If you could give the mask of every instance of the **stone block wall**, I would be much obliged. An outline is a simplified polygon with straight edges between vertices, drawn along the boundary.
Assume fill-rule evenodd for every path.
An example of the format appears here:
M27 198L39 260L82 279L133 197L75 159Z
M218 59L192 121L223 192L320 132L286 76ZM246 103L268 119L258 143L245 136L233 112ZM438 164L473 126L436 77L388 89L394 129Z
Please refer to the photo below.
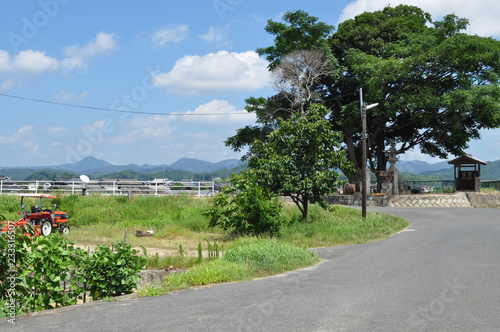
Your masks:
M460 192L452 194L427 194L384 196L367 196L367 206L410 207L460 207L493 208L500 208L500 194L488 194L468 192ZM332 195L325 198L331 204L361 206L362 202L359 193L352 195Z
M392 207L472 207L472 206L466 194L464 193L454 193L456 194L429 195L423 194L417 195L406 195L392 196L387 205L387 206Z

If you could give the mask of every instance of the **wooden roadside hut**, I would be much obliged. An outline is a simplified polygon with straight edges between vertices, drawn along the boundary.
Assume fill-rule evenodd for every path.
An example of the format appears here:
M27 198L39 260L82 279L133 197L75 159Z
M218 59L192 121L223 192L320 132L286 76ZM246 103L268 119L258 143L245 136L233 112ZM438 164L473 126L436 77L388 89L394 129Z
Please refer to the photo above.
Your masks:
M481 192L481 165L486 165L486 162L480 160L473 157L469 154L459 157L448 162L449 164L454 165L454 175L455 191L470 191Z

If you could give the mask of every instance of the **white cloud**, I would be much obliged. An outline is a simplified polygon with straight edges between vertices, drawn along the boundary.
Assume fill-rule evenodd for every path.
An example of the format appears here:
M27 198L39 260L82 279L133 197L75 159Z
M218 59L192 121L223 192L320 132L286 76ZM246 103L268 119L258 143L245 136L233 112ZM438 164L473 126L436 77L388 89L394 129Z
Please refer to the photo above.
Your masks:
M59 61L56 59L46 55L45 52L30 50L23 50L13 57L5 50L0 50L0 71L15 71L35 74L39 74L48 71L53 71L59 68Z
M226 32L229 28L231 24L227 24L227 25L223 27L217 26L211 26L205 34L199 35L199 38L203 40L208 43L212 44L218 48L232 48L232 43L227 39Z
M232 89L249 91L259 89L269 85L270 78L267 67L268 63L264 59L260 58L256 52L250 51L239 53L223 51L215 53L210 53L204 56L186 56L178 60L172 70L167 73L152 73L154 86L159 87L166 87L168 92L180 94L199 94L215 92Z
M240 127L242 124L255 123L255 114L250 114L244 110L237 110L236 107L223 100L213 100L205 104L199 106L193 111L188 111L184 113L178 113L174 116L159 116L161 115L133 117L126 122L118 125L117 134L108 141L112 144L132 144L136 143L145 144L147 143L165 145L166 142L172 142L179 139L179 135L185 135L185 139L183 143L195 141L211 142L215 140L218 144L224 141L225 137L217 137L213 134L209 134L206 130L213 130L226 132L227 128ZM189 143L190 150L194 143ZM186 127L182 122L188 123Z
M23 50L15 55L10 55L8 51L4 50L0 50L0 72L9 72L15 74L30 74L34 75L59 70L70 70L86 68L87 66L85 60L93 56L116 49L116 38L114 34L108 34L101 32L96 37L96 38L83 47L71 46L65 49L65 54L69 56L60 60L50 56L44 52L35 50ZM4 82L0 88L10 87L14 81L7 81L7 83Z
M66 70L71 71L77 69L85 69L87 66L86 62L83 59L79 58L66 58L62 60L61 61L61 66Z
M62 136L69 132L70 130L71 129L62 127L58 126L55 126L57 127L52 127L44 128L43 132L53 136Z
M402 161L423 161L429 163L435 163L439 162L444 161L444 159L436 158L437 157L432 157L426 154L421 153L418 149L410 150L407 151L403 154L399 155L399 159Z
M5 81L0 83L0 91L4 91L9 90L13 85L15 80L9 79Z
M147 116L135 117L123 125L123 132L111 139L111 143L116 144L129 144L142 141L155 141L153 142L170 140L173 134L177 129L176 127L171 125L172 119L167 116L162 116L156 115L154 116Z
M32 135L34 127L31 125L27 126L25 126L20 128L18 131L13 134L9 136L4 136L0 135L0 144L11 145L21 145L24 147L30 147L34 145L33 141L32 140Z
M65 49L64 52L68 57L78 59L86 59L92 57L96 55L106 53L115 50L117 47L116 34L112 33L99 32L95 38L84 46L82 47L75 45L70 46Z
M109 132L110 122L110 120L105 119L103 120L95 121L93 124L89 125L84 125L80 127L80 131L85 132L83 133L105 132Z
M72 101L80 101L88 97L89 95L88 91L85 91L80 94L68 92L65 90L63 90L57 94L54 98L56 100L65 102Z
M200 38L209 43L221 43L224 39L225 38L223 29L219 27L215 27L211 26L208 32L202 35L200 35Z
M57 69L59 65L59 61L57 59L47 56L44 52L29 50L21 51L15 56L13 63L14 67L22 70L35 73L39 73L47 71L53 71Z
M135 117L125 124L125 128L134 128L155 127L164 127L169 126L173 122L173 118L169 116L157 115L150 115L148 116L143 116Z
M68 57L61 61L63 67L68 70L80 69L88 67L85 60L100 54L108 53L118 48L117 37L114 33L99 32L94 39L83 46L73 45L65 48L64 52Z
M161 47L168 43L178 43L185 39L188 35L189 29L187 25L180 25L170 25L161 29L157 31L149 37L152 41L153 46L157 47Z
M219 122L224 123L236 123L234 122L245 123L254 122L256 119L255 114L249 113L245 110L237 110L236 107L230 104L225 100L213 100L198 107L193 111L187 111L182 118L186 122L209 123L215 123Z
M417 6L432 15L433 20L439 20L442 16L453 13L460 17L468 18L470 24L466 32L472 34L477 34L483 36L500 36L500 18L497 13L500 12L500 2L496 0L478 0L474 1L464 0L443 0L439 1L433 0L395 0L389 2L392 7L402 4ZM370 12L380 10L389 5L388 0L355 0L345 7L340 17L339 22L352 18L359 14L366 11Z
M6 71L11 69L11 64L10 55L7 51L3 50L0 50L0 71Z

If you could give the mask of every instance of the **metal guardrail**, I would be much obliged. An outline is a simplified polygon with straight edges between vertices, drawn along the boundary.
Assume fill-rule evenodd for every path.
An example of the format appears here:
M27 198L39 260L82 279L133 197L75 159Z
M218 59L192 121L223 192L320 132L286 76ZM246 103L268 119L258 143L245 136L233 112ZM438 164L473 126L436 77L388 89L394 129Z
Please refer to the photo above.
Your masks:
M500 180L481 180L481 188L496 189L494 190L500 191Z
M155 182L151 181L116 180L110 181L92 180L87 184L77 181L9 181L0 181L0 194L32 193L77 194L82 194L84 187L87 194L114 195L151 195L158 196L182 194L200 196L212 196L219 190L214 182L180 181Z
M437 181L404 181L408 184L408 189L413 193L450 193L455 191L455 185L454 180L439 180Z

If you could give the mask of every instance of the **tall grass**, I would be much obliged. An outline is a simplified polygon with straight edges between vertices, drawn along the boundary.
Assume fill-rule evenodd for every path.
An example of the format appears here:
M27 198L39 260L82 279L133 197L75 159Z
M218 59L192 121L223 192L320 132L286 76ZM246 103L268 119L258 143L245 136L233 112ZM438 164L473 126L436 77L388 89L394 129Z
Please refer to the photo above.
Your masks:
M207 218L202 215L208 206L208 201L182 196L174 196L152 197L140 196L129 199L124 196L112 197L114 196L94 196L90 197L74 196L64 196L60 202L60 208L65 209L72 217L72 223L76 226L83 226L99 222L112 223L117 224L123 228L131 226L141 226L158 229L174 224L188 229L192 231L199 231L207 228Z
M366 219L363 219L360 210L355 209L344 206L332 206L330 211L324 210L315 205L310 208L310 218L307 223L299 222L300 216L299 212L294 209L286 209L287 217L292 221L280 234L280 238L288 243L296 246L310 248L314 247L356 244L371 242L386 238L396 233L409 225L407 220L400 218L378 213L368 213Z
M290 245L276 239L267 239L245 238L236 242L223 258L227 261L246 264L258 274L276 274L310 265L318 261L318 257L311 252L306 251Z
M173 265L177 267L192 267L197 261L190 262L189 258L198 256L198 246L207 240L222 243L227 250L235 247L240 242L234 242L231 230L225 231L218 228L208 228L209 220L205 213L211 205L211 200L204 198L182 196L147 197L141 196L129 198L125 196L84 196L71 195L61 196L54 200L45 202L47 207L57 204L59 210L68 212L71 231L68 237L79 245L110 244L115 241L124 239L125 231L127 232L127 242L138 248L142 246L148 247L151 268L161 268ZM279 232L277 238L280 242L303 248L343 245L369 242L383 239L399 231L409 224L403 219L376 213L368 213L366 220L361 217L361 211L343 206L332 206L331 211L326 211L315 205L310 206L308 222L304 223L300 213L295 205L285 204L284 217L291 222ZM11 220L19 218L16 213L19 208L19 197L0 195L0 214ZM136 230L144 231L153 229L154 237L135 237ZM184 248L185 260L179 259L179 244ZM155 250L160 253L156 259ZM27 202L27 209L31 203Z
M274 239L246 238L234 242L232 249L228 251L223 258L209 261L196 266L191 269L187 272L182 274L172 274L166 277L162 282L153 285L149 285L139 291L139 294L145 296L153 296L163 294L172 291L192 287L224 282L239 281L276 274L308 266L318 262L319 258L314 253L291 246Z
M198 243L206 239L217 240L226 237L227 233L217 228L208 228L209 219L204 214L210 204L210 200L184 196L171 196L157 197L137 196L130 199L126 196L107 196L93 195L89 196L73 195L60 195L57 199L49 200L44 200L44 206L53 208L53 204L57 204L57 209L68 213L69 217L68 225L71 229L69 239L75 241L80 245L110 244L117 240L123 240L127 231L127 241L137 247L141 245L148 247L164 249L176 249L182 243L188 255L197 250ZM16 196L0 195L0 214L8 220L18 220L18 215L20 198ZM153 230L155 236L142 238L134 236L137 230L144 232L148 230ZM33 199L25 199L26 208L39 203Z
M124 237L124 231L129 232L127 241L137 245L142 245L163 248L175 248L182 243L188 251L195 250L199 242L206 238L219 238L224 236L224 231L207 227L209 220L204 214L210 204L208 200L182 196L148 197L144 196L132 197L129 201L128 197L122 196L115 197L111 196L65 196L60 199L60 208L70 215L70 225L79 231L70 233L70 238L78 242L99 243L105 238L117 240ZM135 237L135 231L153 230L154 236L150 238L141 238Z

